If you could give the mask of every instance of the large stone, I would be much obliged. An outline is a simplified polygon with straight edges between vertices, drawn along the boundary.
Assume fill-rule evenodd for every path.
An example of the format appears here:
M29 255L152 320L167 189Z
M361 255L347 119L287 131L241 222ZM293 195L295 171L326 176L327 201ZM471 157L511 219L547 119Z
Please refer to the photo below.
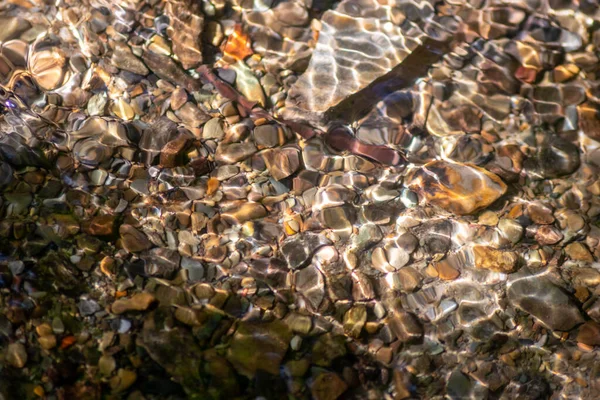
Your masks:
M553 282L542 274L532 274L527 267L523 267L520 271L514 274L510 275L509 286L507 292L508 301L514 306L530 314L550 329L561 331L569 331L584 321L580 311L574 301L564 290L552 283Z
M409 173L406 180L410 189L414 190L424 199L426 203L435 205L455 214L462 215L471 214L478 210L489 206L506 192L507 187L499 177L482 168L472 165L455 163L439 160L435 160Z
M280 366L287 350L292 337L292 333L287 324L277 320L269 323L255 322L241 322L232 340L227 354L227 358L241 374L251 378L260 370L265 371L273 375L278 375Z

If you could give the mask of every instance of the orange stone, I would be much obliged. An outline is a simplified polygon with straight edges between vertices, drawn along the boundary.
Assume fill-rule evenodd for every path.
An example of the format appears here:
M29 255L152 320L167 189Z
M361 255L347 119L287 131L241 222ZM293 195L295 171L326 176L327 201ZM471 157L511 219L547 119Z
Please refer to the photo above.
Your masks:
M406 179L409 188L415 191L429 204L437 206L455 214L462 215L471 214L480 209L487 207L503 195L507 189L506 184L496 175L482 168L469 164L454 163L441 160L436 160L410 172Z
M234 28L234 32L229 36L223 48L223 52L225 56L233 59L237 61L240 61L253 54L250 44L250 36L243 32L242 24L236 24Z

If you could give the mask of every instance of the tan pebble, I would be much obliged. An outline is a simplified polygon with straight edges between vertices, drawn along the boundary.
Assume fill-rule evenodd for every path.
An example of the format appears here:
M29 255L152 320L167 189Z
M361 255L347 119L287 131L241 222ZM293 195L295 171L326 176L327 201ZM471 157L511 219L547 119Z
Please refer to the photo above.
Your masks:
M120 299L114 302L111 309L114 314L122 314L128 311L142 311L147 309L156 302L156 298L150 293L142 292L144 293L139 293L130 298L126 298Z
M122 392L126 390L134 384L137 379L137 375L135 371L128 370L124 369L119 369L117 375L110 379L109 383L113 393L118 393Z
M22 368L26 365L28 358L26 349L24 345L20 343L12 343L8 345L5 360L12 366L16 368Z
M435 264L437 265L435 267L438 274L439 278L443 280L455 280L461 274L458 270L453 267L449 265L449 263L443 260Z
M38 339L40 346L41 347L46 350L49 350L57 346L57 339L55 335L51 334L51 335L40 336Z

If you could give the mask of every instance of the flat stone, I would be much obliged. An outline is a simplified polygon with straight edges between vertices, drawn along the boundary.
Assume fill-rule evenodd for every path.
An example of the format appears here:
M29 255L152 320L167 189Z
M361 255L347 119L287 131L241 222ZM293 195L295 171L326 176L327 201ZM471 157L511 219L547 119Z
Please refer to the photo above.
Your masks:
M225 133L223 127L223 121L219 118L212 118L203 126L202 131L202 139L211 139L220 141L224 139Z
M510 275L507 293L508 300L513 306L522 310L530 314L552 330L564 331L568 331L572 329L583 322L583 318L576 304L564 290L555 285L545 276L532 274L527 267L523 267L517 273Z
M341 379L338 375L332 372L325 372L318 375L312 383L311 390L312 397L316 400L336 400L349 388L345 381Z
M12 366L19 369L25 367L28 359L27 351L24 345L20 343L12 343L8 345L6 352L6 356L5 360Z
M488 246L477 245L473 247L474 261L476 268L485 269L496 272L505 273L512 273L517 267L519 258L517 253L509 251L501 251Z
M414 314L403 310L396 310L388 319L388 324L391 331L396 338L402 342L411 342L420 340L424 333L422 324L421 323Z
M365 305L358 305L353 307L344 314L343 324L344 332L351 337L358 338L360 335L363 327L366 322L367 316L367 311Z
M591 346L600 346L600 324L594 321L586 321L580 328L577 337L577 341L586 345Z
M294 147L284 147L286 148L269 149L260 153L264 161L266 166L273 178L279 181L288 177L297 171L300 165L300 151Z
M482 168L473 165L453 163L440 160L435 160L409 173L406 179L409 188L417 192L428 204L432 204L452 213L462 215L471 214L492 204L506 192L507 187L498 176Z
M127 71L132 72L136 74L146 76L149 72L149 71L145 64L137 57L133 54L128 46L122 43L116 43L114 51L111 60L112 64L118 68Z
M152 245L152 244L144 233L141 232L132 226L127 224L120 225L119 233L121 238L123 248L128 251L134 253L143 251L149 249Z
M259 149L268 148L272 148L277 146L281 144L280 141L279 129L277 125L273 124L266 124L255 127L253 131L253 137L256 144Z
M157 277L167 279L171 279L176 272L180 269L181 256L177 251L166 248L155 248L143 253L140 257L145 264L144 267L144 275Z
M250 202L246 202L240 206L230 211L225 212L221 213L221 218L231 225L236 225L245 223L245 222L264 217L268 214L264 206L259 203Z
M225 164L230 164L242 161L256 153L257 149L253 143L237 143L225 144L221 143L217 148L215 155L215 160L220 163Z
M116 217L112 215L99 215L92 218L88 223L83 225L84 231L89 234L95 236L109 236L115 234L115 223Z
M279 375L279 368L287 350L292 337L292 333L286 324L277 320L269 323L255 322L241 322L233 337L227 354L227 358L242 375L251 378L256 374L259 369L273 375Z
M565 247L565 252L571 259L576 261L593 262L594 258L588 249L585 244L579 242L571 243Z
M311 232L305 232L303 233L297 234L285 240L282 244L280 249L282 254L287 262L290 268L295 269L305 266L312 258L316 250L323 246L331 244L331 241L324 236Z
M311 354L312 362L316 365L324 367L328 367L338 358L346 355L347 351L344 336L336 336L329 332L318 337L317 340L313 346Z
M317 267L313 265L310 265L296 272L294 276L295 280L296 291L303 297L314 310L318 309L319 306L323 300L325 295L324 286L324 277Z
M449 281L454 280L460 276L460 271L451 265L451 264L447 258L444 259L434 264L437 272L440 279Z
M142 293L138 293L130 298L123 298L118 300L113 303L111 307L111 311L115 314L119 315L129 311L143 311L148 309L152 305L156 302L155 296L149 293L144 292Z

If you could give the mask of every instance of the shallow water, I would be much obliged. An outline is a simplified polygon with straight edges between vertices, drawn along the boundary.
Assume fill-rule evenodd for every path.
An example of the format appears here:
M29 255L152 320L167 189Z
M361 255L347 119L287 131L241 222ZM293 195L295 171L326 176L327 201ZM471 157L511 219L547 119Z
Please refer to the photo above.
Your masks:
M192 0L55 2L13 0L0 2L0 399L27 398L228 399L232 398L397 399L594 399L599 397L598 347L600 340L599 266L600 120L597 82L600 10L593 1L273 1L196 2Z

